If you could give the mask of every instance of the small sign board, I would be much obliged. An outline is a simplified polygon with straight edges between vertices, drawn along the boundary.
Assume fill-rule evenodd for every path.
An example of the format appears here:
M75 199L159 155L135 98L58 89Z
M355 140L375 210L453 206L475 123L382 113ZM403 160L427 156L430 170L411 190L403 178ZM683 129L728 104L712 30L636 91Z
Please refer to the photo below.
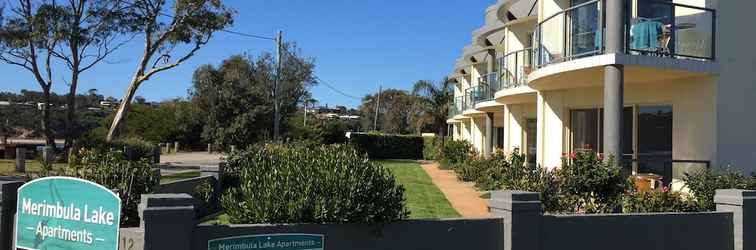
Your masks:
M266 234L264 235L249 235L214 239L208 241L208 250L254 250L258 249L273 250L324 250L324 238L322 234Z
M121 200L115 193L103 186L86 180L68 177L48 177L34 180L25 184L18 189L17 218L15 229L16 248L20 249L33 250L43 249L48 250L68 249L87 250L117 250L121 208Z

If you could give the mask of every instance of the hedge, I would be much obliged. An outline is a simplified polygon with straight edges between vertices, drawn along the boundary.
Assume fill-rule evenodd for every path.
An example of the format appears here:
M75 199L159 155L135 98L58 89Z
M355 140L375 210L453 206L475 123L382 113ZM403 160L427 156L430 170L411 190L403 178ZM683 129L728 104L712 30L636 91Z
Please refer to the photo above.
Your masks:
M426 160L437 160L440 150L440 145L443 140L444 139L438 139L438 137L434 136L430 137L423 137L424 142L423 153L423 159Z
M350 143L353 146L361 153L367 153L370 159L423 159L423 152L424 142L423 137L419 136L393 135L371 134L351 134Z
M221 203L231 222L237 224L283 223L384 223L408 218L408 211L405 207L404 188L396 182L393 175L380 163L369 161L351 147L344 145L327 145L317 146L268 144L251 147L246 150L233 152L228 158L228 169L239 170L240 185L229 190L222 196Z

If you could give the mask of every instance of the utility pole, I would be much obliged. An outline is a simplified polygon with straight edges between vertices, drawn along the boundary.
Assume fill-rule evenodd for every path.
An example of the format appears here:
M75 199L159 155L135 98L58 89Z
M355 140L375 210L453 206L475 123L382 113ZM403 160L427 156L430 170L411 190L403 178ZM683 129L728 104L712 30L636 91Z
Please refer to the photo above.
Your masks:
M276 60L276 75L275 79L273 92L274 106L274 140L276 141L280 140L280 107L279 94L281 79L282 63L283 35L282 31L279 31L276 38L277 47Z
M377 98L377 102L375 107L374 126L374 130L377 131L378 131L377 123L378 119L380 103L381 98L382 94L382 86L380 86Z

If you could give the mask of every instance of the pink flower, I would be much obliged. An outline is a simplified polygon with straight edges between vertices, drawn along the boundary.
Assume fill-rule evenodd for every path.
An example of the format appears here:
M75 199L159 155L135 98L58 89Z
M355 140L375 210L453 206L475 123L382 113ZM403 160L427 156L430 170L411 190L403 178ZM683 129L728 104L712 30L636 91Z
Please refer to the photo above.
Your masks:
M571 159L575 159L577 156L575 152L571 152L570 155L570 157Z
M662 192L665 193L669 192L670 190L668 186L663 186L662 188Z

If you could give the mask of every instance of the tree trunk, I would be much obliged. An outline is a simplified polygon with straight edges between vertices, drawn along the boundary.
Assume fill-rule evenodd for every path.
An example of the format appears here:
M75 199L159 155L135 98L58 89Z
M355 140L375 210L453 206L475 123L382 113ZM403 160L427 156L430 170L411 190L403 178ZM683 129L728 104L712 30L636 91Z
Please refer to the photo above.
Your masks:
M42 128L46 141L46 146L55 146L55 139L52 133L50 126L50 112L49 108L50 104L50 87L43 87L43 91L44 103L42 106L42 111L43 117L41 123Z
M70 87L69 94L67 98L67 112L65 128L65 137L64 152L68 152L68 151L73 145L74 132L76 123L76 100L78 80L78 74L72 74L72 79Z
M138 88L140 83L138 76L135 76L131 83L127 89L122 99L106 138L106 142L109 143L113 141L116 131L124 120L126 112L127 112L131 102L133 99Z

